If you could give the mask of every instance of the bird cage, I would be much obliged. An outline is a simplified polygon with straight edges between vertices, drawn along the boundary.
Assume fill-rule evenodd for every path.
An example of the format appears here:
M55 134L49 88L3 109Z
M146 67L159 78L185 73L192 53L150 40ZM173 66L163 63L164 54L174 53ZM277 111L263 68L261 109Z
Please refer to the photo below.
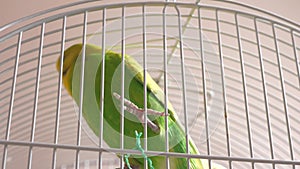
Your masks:
M169 157L196 159L202 159L207 162L207 168L214 168L215 164L228 168L253 168L300 169L300 108L300 74L299 70L300 34L300 25L277 15L244 4L228 1L195 2L179 1L175 2L155 1L130 1L118 3L94 1L80 1L44 11L17 20L0 28L0 94L0 163L2 169L43 168L61 169L116 168L126 167L123 155L140 152L122 147L118 148L109 147L103 138L92 131L83 117L81 108L76 104L63 85L62 78L63 74L56 71L56 62L66 49L74 44L82 43L84 51L86 44L94 44L105 50L132 56L164 91L164 96L173 106L184 131L187 137L182 139L192 139L199 150L199 154L162 151L158 152L147 150L147 142L141 145L144 149L147 156L157 155L166 157L166 165ZM143 133L143 138L148 135L143 131L138 131ZM117 119L124 126L122 119Z

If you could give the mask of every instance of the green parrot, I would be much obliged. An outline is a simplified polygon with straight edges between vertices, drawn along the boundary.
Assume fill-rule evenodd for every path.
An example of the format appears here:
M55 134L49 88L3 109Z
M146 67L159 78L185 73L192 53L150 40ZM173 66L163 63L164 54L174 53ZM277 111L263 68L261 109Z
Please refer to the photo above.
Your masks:
M168 126L169 152L187 153L186 140L186 135L172 106L169 102L167 104L168 112L164 113L164 95L161 89L148 73L146 74L147 88L147 117L145 126L144 104L144 90L143 83L144 79L143 68L131 57L127 55L124 56L124 86L121 85L122 65L122 55L111 51L105 51L104 76L104 100L100 100L101 94L102 64L102 49L97 46L90 44L86 44L85 49L84 71L83 90L82 115L91 130L98 136L100 131L100 102L102 101L104 106L103 109L103 140L112 148L121 148L121 143L120 138L123 137L124 149L131 149L135 147L136 143L136 131L142 132L147 125L147 150L152 151L157 151L158 155L151 156L147 157L152 162L152 166L156 169L161 169L166 168L166 157L159 155L159 152L163 152L166 150L165 127L165 118L168 118ZM74 99L78 106L80 105L80 98L82 59L82 44L77 44L70 47L64 51L63 68L63 83L70 96ZM187 158L175 157L169 156L170 169L186 169L188 164ZM129 163L131 168L138 169L143 169L145 159L141 156L134 155L128 158ZM191 169L203 169L208 168L208 164L207 160L192 158L189 161ZM124 91L124 131L122 136L121 127L121 92ZM189 138L189 154L200 154L191 138ZM59 57L56 64L57 71L60 72L60 67L61 57ZM222 169L223 167L213 163L212 168ZM142 146L145 140L142 136L141 141Z

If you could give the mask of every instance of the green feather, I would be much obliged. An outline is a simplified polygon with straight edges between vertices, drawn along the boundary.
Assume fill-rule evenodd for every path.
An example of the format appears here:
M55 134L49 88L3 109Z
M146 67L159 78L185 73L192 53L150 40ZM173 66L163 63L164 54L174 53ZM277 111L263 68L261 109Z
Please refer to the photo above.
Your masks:
M135 147L135 130L140 131L144 131L144 127L135 116L128 112L124 111L124 136L121 135L120 128L121 115L119 106L120 101L113 97L111 93L115 92L121 95L121 71L122 55L111 51L106 51L105 57L104 92L103 136L106 143L112 148L120 148L120 137L124 137L124 149L131 149ZM102 50L96 46L87 44L86 47L84 83L83 106L82 108L83 116L91 130L98 136L100 127L99 123L100 117L100 101L102 66ZM169 152L186 153L186 146L185 133L171 104L168 102L168 110L169 116L166 117L149 115L149 117L160 129L160 133L155 133L149 127L147 130L148 140L148 150L160 152L165 151L165 118L168 118L168 122ZM134 103L140 108L144 108L144 92L143 83L144 77L142 67L131 57L125 54L124 85L124 97ZM164 93L148 73L147 76L147 107L154 110L160 111L164 111ZM80 100L80 94L81 64L82 56L80 53L76 62L72 62L74 65L71 78L66 78L72 85L67 89L71 91L72 96L79 106ZM170 157L170 169L183 169L187 168L187 158L180 158ZM166 159L162 156L149 156L155 169L165 168ZM140 169L144 169L144 158L141 156L134 156L128 159L132 165L138 165ZM198 159L190 159L190 169L203 169L202 160ZM190 154L198 154L199 152L190 137L189 146ZM70 57L66 55L73 49L71 47L65 51L65 57ZM144 143L144 138L141 138L142 146Z

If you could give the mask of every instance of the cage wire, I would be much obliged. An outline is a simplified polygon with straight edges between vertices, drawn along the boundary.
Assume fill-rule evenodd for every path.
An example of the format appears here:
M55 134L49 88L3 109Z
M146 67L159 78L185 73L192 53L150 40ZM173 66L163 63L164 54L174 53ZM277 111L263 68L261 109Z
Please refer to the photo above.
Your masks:
M0 28L0 72L1 78L0 101L0 163L2 168L51 168L55 169L84 168L117 168L124 166L124 161L115 154L133 153L131 149L109 147L104 141L94 134L80 114L80 109L64 88L60 76L55 67L56 61L65 49L76 43L94 44L104 49L132 56L143 66L164 91L179 117L186 135L191 136L200 152L199 156L187 153L153 152L147 150L147 145L141 145L145 150L146 155L174 156L186 158L196 158L207 159L212 164L218 164L228 168L296 168L300 168L300 130L300 109L300 81L299 70L300 26L284 18L250 6L229 1L189 2L178 1L174 2L154 1L111 3L103 1L81 1L25 17Z

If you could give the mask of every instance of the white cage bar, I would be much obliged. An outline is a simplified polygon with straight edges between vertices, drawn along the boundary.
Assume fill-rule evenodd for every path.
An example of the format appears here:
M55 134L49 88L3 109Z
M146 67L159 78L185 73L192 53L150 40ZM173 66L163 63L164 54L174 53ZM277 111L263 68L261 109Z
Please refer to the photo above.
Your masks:
M55 69L56 61L61 54L63 62L64 50L76 43L83 43L82 69L85 67L85 46L90 42L102 48L102 56L107 49L121 54L124 60L126 54L135 58L144 68L143 75L147 71L164 91L164 103L171 102L180 119L186 134L185 140L188 146L189 139L193 139L201 154L179 153L169 152L169 144L165 145L165 151L158 152L149 150L147 140L143 146L147 155L166 156L166 168L171 168L169 158L176 157L191 159L196 158L207 159L210 167L214 164L219 164L227 168L287 168L300 169L300 108L300 64L299 60L300 44L300 25L277 15L236 2L219 2L203 3L147 1L116 4L102 1L80 1L25 17L0 28L0 157L1 169L20 168L50 168L54 169L85 168L123 168L126 164L115 154L140 154L139 152L124 147L124 118L120 122L121 129L120 148L109 148L103 139L103 131L104 87L100 92L100 122L99 137L92 133L82 116L83 90L85 74L83 70L81 78L80 105L76 106L62 84L63 65L59 74ZM125 102L124 73L125 69L123 61L120 84L122 89L121 95L121 103ZM165 139L168 144L168 118L165 119ZM147 105L146 89L145 85L143 102ZM123 103L119 111L124 116L125 109ZM103 72L101 81L102 87L106 81ZM148 136L147 130L143 130L143 138ZM101 68L104 72L104 60ZM169 109L165 105L165 113ZM144 84L149 80L145 77ZM147 117L147 108L144 115ZM150 168L145 164L144 168Z

